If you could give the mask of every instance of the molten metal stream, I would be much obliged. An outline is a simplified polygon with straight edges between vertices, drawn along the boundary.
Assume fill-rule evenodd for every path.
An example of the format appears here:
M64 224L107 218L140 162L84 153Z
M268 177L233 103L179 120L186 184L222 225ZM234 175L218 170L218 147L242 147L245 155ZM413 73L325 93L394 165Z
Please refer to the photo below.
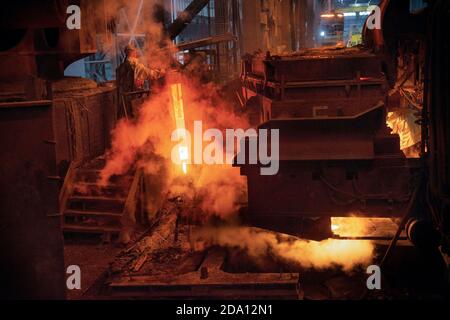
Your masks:
M175 121L176 127L177 129L181 129L177 134L179 139L186 141L186 134L184 129L186 128L185 124L184 107L182 89L181 83L171 85L172 103ZM182 170L185 175L187 174L187 168L189 157L189 150L187 145L181 145L178 151L180 162L181 162Z

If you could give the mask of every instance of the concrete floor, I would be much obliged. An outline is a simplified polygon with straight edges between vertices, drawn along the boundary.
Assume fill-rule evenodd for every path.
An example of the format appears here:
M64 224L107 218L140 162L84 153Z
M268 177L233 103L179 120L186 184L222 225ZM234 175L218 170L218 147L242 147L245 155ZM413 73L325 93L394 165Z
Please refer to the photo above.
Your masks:
M101 237L83 235L81 236L66 236L64 250L64 256L66 268L71 265L76 265L80 267L81 271L81 290L67 290L67 297L69 300L90 299L87 291L108 267L115 257L123 248L122 246L113 244L101 244Z

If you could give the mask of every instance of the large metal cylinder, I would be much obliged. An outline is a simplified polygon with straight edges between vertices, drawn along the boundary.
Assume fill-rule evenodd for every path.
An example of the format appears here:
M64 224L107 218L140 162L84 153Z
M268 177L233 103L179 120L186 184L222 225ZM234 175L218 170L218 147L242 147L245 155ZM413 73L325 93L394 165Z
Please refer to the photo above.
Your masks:
M433 226L432 222L421 219L413 218L407 223L406 228L406 233L408 238L415 246L420 247L430 248L434 247L438 247L440 243L440 236L437 230Z

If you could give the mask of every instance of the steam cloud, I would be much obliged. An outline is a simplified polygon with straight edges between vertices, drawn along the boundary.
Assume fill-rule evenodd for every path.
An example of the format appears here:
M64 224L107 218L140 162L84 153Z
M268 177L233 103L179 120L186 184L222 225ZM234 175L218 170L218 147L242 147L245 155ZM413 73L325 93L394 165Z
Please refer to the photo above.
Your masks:
M151 181L151 192L162 196L168 193L182 196L195 204L206 216L215 215L225 218L236 213L238 209L238 202L245 199L245 179L239 175L239 170L226 165L202 166L191 167L189 171L188 182L182 180L170 158L172 149L176 145L171 140L172 131L177 128L171 116L172 104L169 88L170 84L177 83L182 84L186 124L189 130L194 121L201 120L205 131L210 127L222 130L229 128L248 128L247 122L234 114L233 106L225 101L216 85L212 83L205 84L201 81L203 68L192 65L188 72L174 74L168 71L164 85L152 88L153 93L140 109L136 119L119 121L112 133L112 146L107 155L107 163L100 175L99 185L106 185L111 176L124 174L131 169L143 169ZM146 43L144 57L151 68L167 70L174 66L173 54L177 51L173 43L165 37L162 26L150 17L144 17L146 30L140 30L150 35ZM149 201L149 211L156 211L156 196ZM118 7L120 2L113 7Z
M320 242L302 240L287 236L252 228L234 227L227 227L229 228L206 229L199 231L197 235L197 239L201 239L212 245L216 245L244 250L256 261L270 253L290 263L296 264L304 268L321 269L325 269L338 266L347 272L359 265L366 266L371 264L373 258L374 246L372 242L359 240L342 240L330 239Z

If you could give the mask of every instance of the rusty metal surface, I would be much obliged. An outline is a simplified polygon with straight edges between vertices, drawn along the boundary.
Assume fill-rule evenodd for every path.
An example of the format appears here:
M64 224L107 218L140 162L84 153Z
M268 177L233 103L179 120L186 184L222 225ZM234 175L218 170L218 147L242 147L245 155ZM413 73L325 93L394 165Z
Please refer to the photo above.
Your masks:
M80 82L79 78L68 78L54 83L55 95L54 103L56 147L58 166L62 166L71 161L79 162L89 160L104 154L110 143L110 134L116 122L116 91L112 88L106 88L98 87L96 83L89 81ZM75 90L70 90L73 84Z
M247 177L249 201L244 219L252 225L297 235L305 236L305 224L311 224L311 232L306 232L308 237L315 237L314 233L326 237L329 226L329 217L355 215L389 217L401 216L414 188L419 163L407 160L400 149L399 136L391 134L386 125L386 109L389 102L387 92L388 88L387 81L382 72L382 58L361 48L336 49L311 49L285 56L248 56L244 62L242 81L249 96L257 96L252 100L253 108L259 108L260 119L253 125L261 129L278 129L280 136L280 170L276 176L260 176L260 165L241 165L241 174ZM306 223L303 219L319 219L317 223Z
M4 103L0 109L0 139L3 150L1 154L0 213L1 236L0 247L1 254L0 273L1 283L0 296L9 299L62 299L65 295L65 277L63 255L63 245L58 202L58 190L60 182L56 169L55 146L53 130L52 102L38 103L33 107L31 102L26 102L22 105L13 102L9 108Z
M4 6L1 13L0 26L3 28L11 29L30 28L46 28L57 27L65 23L66 17L66 11L69 4L69 0L43 0L38 2L30 0L22 0L20 1L12 1L4 3Z
M105 12L99 13L105 9L102 2L97 0L87 1L77 1L73 4L79 4L81 12L95 12L100 15L85 15L81 21L81 28L77 30L69 30L66 25L68 0L47 0L39 2L25 0L27 1L10 2L6 3L1 15L6 17L0 21L4 28L13 37L4 39L4 44L0 52L0 67L1 71L0 78L7 80L14 79L21 79L26 75L33 75L45 79L53 79L63 77L65 68L73 62L96 52L95 34L106 31L97 22L99 16L106 16Z
M126 276L115 279L108 285L112 297L156 298L161 299L168 298L239 299L261 299L265 298L278 299L299 299L298 287L299 275L292 273L249 273L235 274L222 271L221 267L224 262L225 254L223 250L216 249L209 252L198 270L184 274L168 274L152 276Z
M375 78L380 78L382 74L381 63L380 57L369 52L352 48L350 49L320 50L310 49L300 53L287 56L271 56L257 55L252 57L246 64L246 71L249 75L253 75L261 77L269 81L281 82L302 81L315 81L348 79L355 78L359 71L360 77Z

